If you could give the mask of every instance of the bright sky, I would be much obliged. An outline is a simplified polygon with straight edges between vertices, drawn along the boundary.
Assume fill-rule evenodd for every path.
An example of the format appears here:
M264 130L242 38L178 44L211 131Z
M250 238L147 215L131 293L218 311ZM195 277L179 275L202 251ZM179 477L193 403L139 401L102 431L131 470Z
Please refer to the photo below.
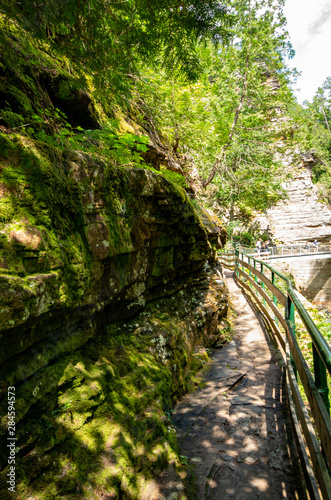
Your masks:
M295 90L295 94L300 104L306 99L311 101L318 87L322 85L327 76L331 76L331 0L286 0L284 14L287 19L287 29L290 35L292 45L296 53L295 58L289 61L289 65L302 72L293 88L300 90Z

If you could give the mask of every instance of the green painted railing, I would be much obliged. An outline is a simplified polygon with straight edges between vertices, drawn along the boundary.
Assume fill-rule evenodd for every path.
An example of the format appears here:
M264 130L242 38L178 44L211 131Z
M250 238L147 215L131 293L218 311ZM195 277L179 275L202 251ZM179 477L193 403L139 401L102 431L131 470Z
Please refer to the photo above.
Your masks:
M321 254L331 254L331 244L323 244L319 243L315 245L311 243L307 244L301 244L283 245L269 246L268 251L269 257L274 258L286 257L297 256L303 256ZM251 247L243 245L237 243L236 247L240 252L244 252L246 254L255 254L258 259L256 247ZM261 251L260 258L264 255Z
M331 500L331 483L330 479L331 459L331 436L330 403L328 387L328 379L331 375L331 349L306 310L302 304L290 280L268 264L239 249L223 251L218 254L220 262L227 267L235 270L235 277L239 285L246 289L254 298L269 324L280 346L285 361L289 404L299 453L302 464L308 490L312 499L320 499ZM312 341L313 359L313 370L311 371L298 344L295 332L295 315L298 314ZM301 382L309 407L304 404L297 381L298 376Z

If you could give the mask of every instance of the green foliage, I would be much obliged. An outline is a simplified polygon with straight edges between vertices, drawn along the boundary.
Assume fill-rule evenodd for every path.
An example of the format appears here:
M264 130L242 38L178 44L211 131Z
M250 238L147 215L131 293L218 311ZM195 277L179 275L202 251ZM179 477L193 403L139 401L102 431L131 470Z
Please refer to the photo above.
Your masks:
M178 173L169 170L165 168L161 168L160 172L162 176L174 183L177 184L183 188L187 188L189 186L188 185L184 176Z
M331 321L330 315L327 311L319 310L312 304L308 305L304 305L315 324L318 328L325 339L330 345L331 342L331 331L330 327ZM305 358L313 373L313 361L312 340L303 323L299 317L296 320L297 325L296 328L296 333L298 341L300 348L304 354Z
M5 15L3 47L9 47L5 72L10 71L10 64L14 64L15 54L22 52L19 73L19 83L10 95L11 103L0 115L2 123L47 145L61 149L76 149L119 165L146 166L140 154L146 150L146 142L134 134L119 134L114 120L103 115L94 128L74 125L64 113L66 98L70 103L73 93L80 89L94 95L89 73L93 70L98 98L105 103L105 87L111 91L107 96L131 90L134 100L131 107L143 122L146 115L150 116L164 137L187 164L194 160L202 178L206 178L213 164L220 159L216 187L210 197L225 212L230 205L230 219L236 206L246 219L252 209L263 210L284 195L280 186L284 176L274 157L281 149L277 140L281 131L274 124L278 111L288 100L287 77L282 62L283 55L289 50L279 3L262 0L233 2L225 2L229 13L215 1L186 3L168 0L146 8L146 1L119 2L114 6L99 0L90 1L88 17L85 3L74 5L72 0L60 5L58 0L35 6L29 1L24 3L1 0L0 4ZM224 28L231 18L233 42L216 50L214 45L226 35ZM185 189L187 185L183 176L163 169L162 174ZM271 91L265 81L275 74L281 86L277 93ZM177 78L178 74L197 79L195 83L189 83ZM145 68L147 63L153 68L159 63L165 68L163 72ZM15 40L13 34L22 36L26 29L24 44ZM55 77L47 68L56 67ZM64 103L60 111L57 101Z
M64 148L76 149L88 153L94 157L106 160L111 160L115 165L124 166L146 166L141 157L139 151L146 151L149 140L146 136L140 136L130 133L119 134L116 129L116 122L108 122L102 130L85 130L81 129L77 132L67 128L62 129L60 133L55 139L59 147ZM52 137L48 140L54 140Z
M0 110L0 120L5 122L12 128L20 127L24 124L24 120L23 116L17 113L14 113L10 108L6 108L2 110Z
M240 221L236 221L232 220L234 221L229 222L225 227L226 230L228 235L228 239L232 240L235 231L238 226L240 226Z
M200 45L198 51L204 71L197 82L187 84L168 78L164 75L146 71L143 80L136 82L136 98L145 114L151 114L169 143L174 145L185 161L198 167L201 178L206 178L217 163L217 177L213 181L217 188L211 189L210 201L220 207L223 212L230 206L230 212L234 213L234 207L246 217L252 209L263 210L285 196L281 184L287 176L277 158L286 146L278 139L288 131L289 123L278 121L280 114L293 100L288 86L289 75L283 64L283 57L291 52L284 26L284 21L281 8L282 2L249 1L227 2L236 17L236 23L232 30L234 35L231 43L216 50L210 45ZM267 84L274 78L279 88L275 91Z
M254 246L253 245L255 241L255 237L252 233L245 231L239 234L235 234L233 237L234 242L239 242L243 244L243 245L252 246Z
M299 144L302 151L312 151L317 159L312 169L313 182L317 183L325 193L326 197L331 199L331 132L330 128L331 120L331 79L329 76L325 81L322 86L317 89L312 102L305 101L303 106L295 105L290 109L290 114L295 125L292 131L295 141Z
M117 2L109 2L105 0L93 0L86 2L55 0L37 3L31 0L21 2L17 0L0 0L0 11L38 39L49 43L51 47L65 54L81 66L93 72L96 83L107 84L112 91L127 91L131 84L133 75L137 74L139 66L143 63L163 65L169 73L175 71L189 78L197 78L200 67L195 47L196 42L210 39L215 45L228 36L227 27L231 22L232 18L217 0L208 0L204 2L197 0L164 0L156 2L145 0L121 0Z
M296 336L299 346L312 373L314 373L313 348L313 345L311 337L305 327L299 316L297 314L296 321ZM304 306L315 324L330 346L331 344L331 320L330 315L327 311L319 310L312 304ZM299 385L301 395L306 402L307 398L302 382ZM329 398L331 398L331 377L327 376L328 387L329 391Z
M189 458L189 457L184 455L180 455L180 459L182 464L187 467L190 465Z

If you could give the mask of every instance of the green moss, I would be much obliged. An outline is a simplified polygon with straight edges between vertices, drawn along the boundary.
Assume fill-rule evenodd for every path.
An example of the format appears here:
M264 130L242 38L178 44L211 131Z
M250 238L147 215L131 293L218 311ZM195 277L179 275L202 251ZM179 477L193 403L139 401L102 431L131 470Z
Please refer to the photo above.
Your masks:
M75 491L80 484L83 492L91 484L97 483L99 488L108 490L109 486L129 497L138 498L139 484L137 477L137 470L141 469L141 475L149 477L154 470L162 470L175 455L171 448L165 445L168 432L162 420L162 401L155 402L156 396L167 399L166 393L170 385L169 375L145 349L138 351L136 338L119 335L115 341L108 338L104 339L102 355L91 364L89 357L83 356L78 362L74 361L67 365L62 376L58 381L59 393L56 406L44 410L42 418L33 414L27 417L33 429L40 453L46 451L53 465L51 474L46 471L41 479L28 485L19 484L19 491L32 493L34 487L41 494L40 498L48 498L52 493L56 499ZM45 372L45 376L39 379L38 389L34 388L35 397L45 397L45 390L51 390L50 381L58 378L54 370ZM31 466L34 460L22 460L20 472L29 477L26 461ZM64 481L56 481L55 469L66 472ZM24 411L20 405L21 399L18 393L18 407L23 415ZM86 347L86 351L92 356L94 349ZM123 348L118 356L119 345ZM135 384L138 378L140 387ZM65 389L69 381L70 387Z
M108 494L117 498L138 499L146 481L172 463L181 468L175 436L164 413L191 385L192 375L206 360L193 350L200 341L190 327L188 300L180 302L181 296L146 306L145 313L149 319L144 323L142 314L127 324L109 324L111 314L106 311L87 322L80 316L73 333L69 328L62 331L62 315L71 322L71 311L79 315L74 306L88 300L92 288L102 275L102 268L116 255L116 272L109 285L125 291L125 301L142 294L145 284L139 281L133 285L131 272L138 274L148 263L144 261L145 241L150 239L150 225L136 227L135 218L142 213L143 195L137 203L137 189L146 188L146 197L159 193L172 200L180 215L180 221L169 221L169 212L158 210L156 223L181 224L181 220L197 222L193 231L204 231L191 202L172 174L165 173L168 183L160 175L140 169L114 168L115 158L122 158L110 152L114 144L127 150L125 165L143 164L130 150L132 137L106 141L104 130L99 133L100 145L108 144L107 155L99 150L94 135L83 132L87 153L62 149L69 129L66 119L50 102L47 88L63 100L67 99L73 89L92 89L88 76L77 73L63 55L52 56L48 47L23 36L18 27L11 25L17 38L0 33L0 48L8 44L8 58L0 60L0 90L9 102L1 113L0 154L1 165L0 202L0 292L10 290L1 305L9 315L14 309L15 317L2 325L4 329L29 321L33 329L39 315L52 324L52 338L48 339L42 323L35 342L30 330L19 338L21 353L17 352L18 368L6 364L6 380L10 385L18 380L16 402L19 451L17 457L18 494L23 498L35 497L39 500L82 497L87 499ZM158 286L163 272L171 275L175 265L174 245L181 245L181 235L168 233L155 238L156 252L152 274ZM181 231L186 238L192 229L189 222ZM6 434L6 420L1 420L0 434ZM122 132L133 132L121 119ZM194 258L202 260L202 256L197 244ZM76 145L84 140L71 133ZM5 480L5 469L0 475L1 489ZM97 254L99 245L105 250L101 257ZM10 355L14 340L6 346ZM108 158L108 162L100 162L99 155ZM176 316L179 302L182 316ZM37 235L36 242L29 239L30 235ZM95 198L100 206L95 210ZM192 234L191 241L199 240Z
M0 57L0 92L3 98L4 109L0 110L0 122L9 127L19 127L23 134L37 136L41 131L45 134L57 133L59 139L59 127L64 125L67 121L57 106L61 107L65 103L70 101L77 90L88 91L92 100L90 107L94 115L94 119L101 119L99 107L95 105L93 97L95 90L91 82L91 77L78 70L75 66L64 54L51 49L46 42L37 39L20 28L18 24L0 14L0 54L5 54L5 57Z
M173 260L174 256L174 247L173 246L169 247L163 247L156 250L155 255L154 264L152 272L152 276L156 277L171 271L174 269L174 264Z
M108 325L103 335L99 334L77 351L40 370L23 384L17 387L16 404L18 419L17 491L22 497L37 496L40 500L81 497L95 499L97 494L112 494L117 498L138 500L146 482L172 463L178 471L183 470L175 435L164 413L173 405L175 398L187 391L192 384L192 376L205 362L205 352L195 351L194 334L188 326L193 322L188 317L190 309L188 299L192 294L180 294L146 306L144 313L125 325L119 323ZM0 431L6 434L6 419L1 422Z
M1 180L7 195L1 199L1 206L6 208L0 220L2 251L0 249L1 272L23 276L61 268L59 279L62 284L59 288L59 299L61 304L67 306L84 295L90 279L91 256L85 242L84 225L84 212L79 189L66 175L59 153L52 147L40 150L34 142L16 134L10 135L0 133L0 156L4 159ZM36 230L42 239L42 243L37 252L29 252L26 244L18 251L17 244L10 234L21 230L27 232Z
M182 188L188 188L188 185L186 180L184 176L181 174L171 171L166 168L161 166L161 172L160 170L161 175L165 177L168 180L175 184L176 184Z

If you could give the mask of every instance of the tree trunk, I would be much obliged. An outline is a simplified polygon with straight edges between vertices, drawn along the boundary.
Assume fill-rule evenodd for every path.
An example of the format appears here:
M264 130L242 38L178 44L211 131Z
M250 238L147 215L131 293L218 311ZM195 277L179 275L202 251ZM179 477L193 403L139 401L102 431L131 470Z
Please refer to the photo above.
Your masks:
M179 142L180 140L179 135L177 129L176 131L176 135L175 140L173 145L173 149L174 153L177 153Z
M234 205L233 196L231 193L230 209L229 218L231 223L234 219Z
M215 176L219 166L220 162L224 155L224 154L230 145L234 134L237 123L245 101L247 85L248 74L249 54L248 50L246 58L246 69L245 73L241 96L239 103L236 109L234 118L231 127L226 144L222 147L220 157L216 159L207 180L202 182L202 186L205 188L210 184Z
M324 102L322 100L321 105L324 117L325 122L329 133L331 136L331 133L329 123L327 119L324 106Z

